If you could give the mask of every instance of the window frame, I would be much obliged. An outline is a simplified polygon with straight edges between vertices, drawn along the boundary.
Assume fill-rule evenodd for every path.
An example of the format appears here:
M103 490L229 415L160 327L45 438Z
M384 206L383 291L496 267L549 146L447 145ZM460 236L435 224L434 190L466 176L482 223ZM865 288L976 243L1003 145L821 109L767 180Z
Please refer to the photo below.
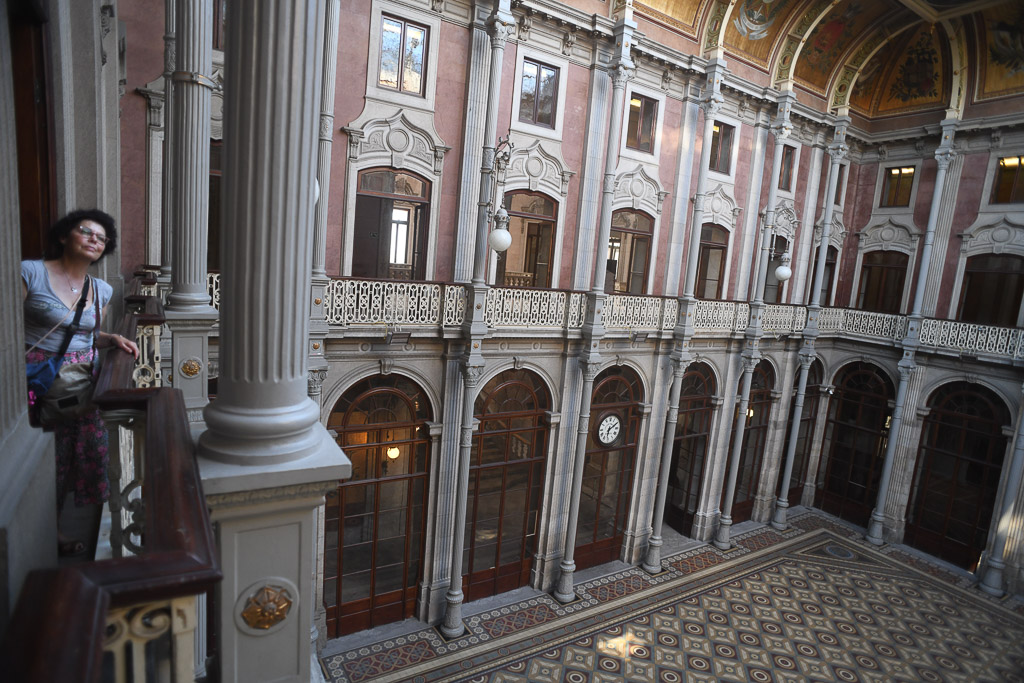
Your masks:
M378 49L377 70L377 87L404 94L422 97L425 91L426 69L426 59L423 60L422 69L420 75L420 87L416 90L406 89L403 84L403 77L405 61L405 55L407 51L408 31L409 27L421 29L425 35L423 50L424 58L429 51L430 41L430 28L401 17L385 13L381 18L381 31L383 31L383 23L388 20L401 24L400 39L400 51L396 77L397 83L395 88L383 84L381 79L383 52ZM382 33L378 32L378 36L382 37Z
M1019 153L1002 156L996 156L990 183L986 190L987 203L992 206L1003 207L1024 204L1024 151ZM1007 201L998 201L995 196L999 186L1000 167L1006 159L1016 159L1017 162L1014 181L1011 187L1011 198ZM1019 198L1014 201L1013 197L1013 187L1019 188Z
M730 251L732 232L727 228L719 224L706 222L701 225L702 234L699 246L698 261L694 295L699 299L705 299L701 295L705 289L701 285L702 280L706 282L706 278L701 278L706 266L706 259L705 252L712 249L724 251L722 262L722 272L718 280L717 293L714 298L704 300L723 300L727 292L728 277L730 264ZM708 241L704 239L703 232L704 228L719 229L725 233L726 239L724 243Z
M415 10L390 0L376 0L371 8L370 33L371 37L367 64L377 66L366 69L366 95L368 99L427 112L434 113L438 67L441 21L437 16ZM421 76L422 94L405 92L380 85L379 76L381 57L381 43L380 38L385 17L427 29L426 43L423 61L423 72Z
M782 148L782 159L780 169L779 183L777 188L780 193L787 195L793 195L795 192L795 186L798 179L799 159L799 147L788 144L784 144ZM789 161L789 171L787 175L786 171L786 156L788 152L792 155ZM782 186L785 178L786 185Z
M708 172L731 178L736 166L733 162L736 156L736 147L739 137L738 132L740 128L738 124L718 118L714 120L714 125L720 127L724 126L730 129L728 168L724 171L720 169L721 153L723 147L721 137L721 131L717 134L713 130L712 137L708 144L715 145L715 137L718 135L719 139L717 144L718 148L718 153L717 158L714 156L709 156L709 161ZM714 148L709 154L714 155Z
M643 265L640 292L629 292L632 275L635 271L627 264L626 291L614 291L616 279L612 277L612 291L607 290L607 277L604 291L611 294L632 295L642 296L647 294L652 272L650 267L652 252L654 248L654 239L657 223L656 218L645 211L624 207L613 210L613 223L616 214L625 213L637 214L650 222L650 230L646 232L638 229L612 227L609 234L609 261L611 254L611 242L615 233L634 235L634 239L645 239L647 243L646 252ZM636 253L631 248L630 255L631 264Z
M837 182L833 199L833 205L840 208L844 207L846 194L845 190L849 175L849 164L845 163L841 163L838 167L839 176Z
M522 60L522 68L518 79L519 85L518 96L515 100L518 122L554 130L559 111L558 105L559 83L561 79L561 73L559 68L529 57L524 56ZM539 106L539 99L535 94L533 106L532 118L528 120L523 119L522 88L525 76L527 64L538 68L538 84L540 80L540 76L545 68L554 72L554 89L552 107L551 124L545 123L538 120Z
M510 131L524 134L534 138L538 137L561 144L565 110L566 84L568 77L569 62L557 56L520 44L517 56L510 126ZM554 125L550 127L540 124L519 120L518 109L522 94L522 82L524 66L527 61L544 65L558 70L554 119Z
M660 102L639 92L632 92L627 100L626 127L625 133L626 147L634 151L653 155L657 146L657 141L659 137L658 122L658 116L661 109ZM651 135L649 148L645 148L640 139L649 110L653 106L655 111L650 115ZM636 131L633 130L633 102L636 98L639 102L639 111L636 122ZM636 132L636 144L630 144L630 136Z
M919 176L917 160L913 163L899 164L885 166L880 174L878 199L876 204L879 209L886 210L906 210L913 211L916 199L917 180ZM890 178L893 170L899 170L897 185L894 199L898 200L900 187L905 176L909 176L910 187L907 191L907 204L895 204L885 203L890 195Z
M649 164L653 161L656 165L660 156L663 134L664 118L667 101L664 92L652 90L640 85L631 84L623 103L623 115L619 148L619 156ZM656 103L656 108L652 143L652 149L648 151L628 146L630 103L634 97L640 97Z

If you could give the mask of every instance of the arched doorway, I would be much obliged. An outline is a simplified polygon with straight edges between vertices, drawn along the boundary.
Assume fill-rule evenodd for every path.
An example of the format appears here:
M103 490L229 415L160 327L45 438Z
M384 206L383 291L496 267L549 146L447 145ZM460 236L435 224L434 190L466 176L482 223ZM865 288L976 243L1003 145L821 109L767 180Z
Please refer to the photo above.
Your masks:
M835 392L830 402L823 443L828 450L819 467L816 505L825 511L862 526L866 526L875 505L885 452L891 414L889 405L895 394L892 382L875 366L857 361L840 370L835 383Z
M799 505L802 497L817 418L823 371L820 361L814 360L809 368L805 392L805 399L798 428L794 459L789 488L786 494L786 499L790 506ZM795 400L790 403L785 444L787 451L792 432L792 420L795 410ZM781 468L785 467L784 459L780 464L780 475L778 485L778 495L782 495L781 487L782 483Z
M687 370L682 379L678 412L668 484L665 520L673 529L685 535L690 535L699 501L714 412L715 380L711 368L705 363L694 363Z
M551 404L548 390L539 376L527 370L509 370L498 374L483 387L475 404L475 417L481 422L473 440L468 493L465 549L463 559L463 587L467 600L474 600L515 589L528 583L534 553L548 439L547 413Z
M574 559L578 570L619 558L631 497L637 443L640 430L643 389L638 373L627 367L612 367L599 374L595 380L592 397L591 414L582 482Z
M552 266L556 221L558 206L554 200L542 194L525 191L506 192L504 199L504 205L510 217L508 228L512 238L511 246L497 259L496 285L503 287L550 287L552 280Z
M425 278L431 189L429 181L409 172L385 168L364 170L359 173L355 215L355 229L353 241L352 276L357 277L404 280L421 280Z
M413 616L422 572L430 447L427 423L431 418L430 404L420 387L405 377L393 374L373 376L359 382L345 392L330 415L328 427L338 432L337 440L352 462L352 477L326 497L324 595L329 637L335 637Z
M772 408L772 398L771 394L775 381L774 370L768 361L763 360L754 368L749 396L747 420L744 432L731 517L734 525L750 519L760 479L764 452ZM725 496L725 488L728 484L728 473L723 482L723 501ZM731 440L729 452L731 454L733 445Z
M904 542L912 546L973 571L986 544L1008 440L1002 430L1011 420L1007 406L990 390L963 381L942 386L933 393L928 403L930 409L924 423L909 502Z

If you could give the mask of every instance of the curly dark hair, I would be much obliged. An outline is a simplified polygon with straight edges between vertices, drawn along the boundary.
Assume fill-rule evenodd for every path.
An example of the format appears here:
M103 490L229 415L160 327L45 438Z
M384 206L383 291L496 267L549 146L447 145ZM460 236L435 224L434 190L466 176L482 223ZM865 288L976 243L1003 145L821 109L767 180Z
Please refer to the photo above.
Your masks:
M64 247L62 240L66 238L72 229L78 226L84 221L92 221L103 227L108 240L102 256L112 253L117 247L117 233L115 221L110 215L98 209L83 209L69 213L57 221L48 231L45 249L45 258L49 260L60 258L63 254Z

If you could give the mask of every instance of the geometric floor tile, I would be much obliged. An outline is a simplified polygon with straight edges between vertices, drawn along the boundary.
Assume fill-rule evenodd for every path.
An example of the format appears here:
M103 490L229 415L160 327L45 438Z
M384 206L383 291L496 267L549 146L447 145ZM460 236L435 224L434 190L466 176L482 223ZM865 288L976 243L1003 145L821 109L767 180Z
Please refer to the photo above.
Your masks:
M752 540L736 539L748 551L721 556L708 545L683 557L666 558L664 573L655 578L635 569L576 590L599 595L599 601L575 612L541 598L479 622L473 635L457 643L445 643L427 630L392 646L324 658L325 670L333 681L498 681L507 683L625 681L664 683L707 681L1024 681L1024 617L975 589L961 588L847 535L806 522L799 536L785 539L769 529Z

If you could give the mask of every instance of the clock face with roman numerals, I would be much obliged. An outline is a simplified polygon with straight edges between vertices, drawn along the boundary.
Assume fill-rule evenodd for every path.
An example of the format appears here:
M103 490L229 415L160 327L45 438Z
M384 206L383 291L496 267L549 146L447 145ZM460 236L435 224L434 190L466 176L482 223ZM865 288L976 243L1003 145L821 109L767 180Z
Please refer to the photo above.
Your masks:
M599 441L604 445L608 445L614 442L619 436L621 429L621 422L619 417L614 414L609 414L600 421L597 430L597 436Z

